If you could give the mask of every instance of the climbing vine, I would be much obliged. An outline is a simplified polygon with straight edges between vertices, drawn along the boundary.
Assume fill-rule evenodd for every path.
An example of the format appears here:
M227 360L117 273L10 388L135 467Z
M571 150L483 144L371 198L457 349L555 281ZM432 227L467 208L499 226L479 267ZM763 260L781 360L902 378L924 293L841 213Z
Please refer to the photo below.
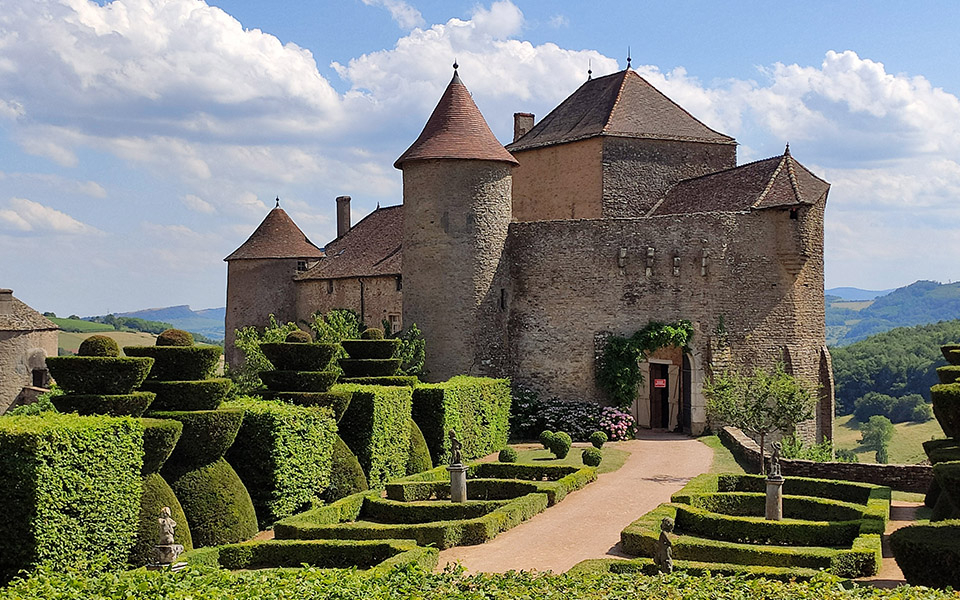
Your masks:
M644 381L638 363L659 348L674 346L682 348L685 353L689 351L688 345L693 335L693 329L690 321L680 320L672 323L650 322L646 326L628 337L612 336L607 341L599 361L597 379L599 386L607 392L615 405L621 408L629 408L636 398L638 386Z

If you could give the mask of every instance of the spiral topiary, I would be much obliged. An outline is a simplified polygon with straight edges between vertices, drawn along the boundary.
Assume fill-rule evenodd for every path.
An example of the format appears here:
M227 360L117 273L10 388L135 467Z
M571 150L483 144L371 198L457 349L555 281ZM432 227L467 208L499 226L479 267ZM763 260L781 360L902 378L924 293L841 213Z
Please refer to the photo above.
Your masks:
M156 346L191 346L195 343L192 334L183 330L170 328L164 331L159 335L156 341Z
M118 344L113 338L103 335L92 335L84 340L80 345L78 351L78 356L115 357L119 357L120 351Z
M312 336L307 332L299 329L289 333L285 338L285 342L292 343L312 343Z
M366 340L379 340L384 339L384 333L382 329L376 328L369 328L361 333L361 339Z
M581 455L581 459L584 465L594 467L599 467L603 457L600 449L592 447L584 450Z
M608 437L606 433L602 431L596 431L590 435L589 438L590 443L597 449L601 449L603 447L604 443L608 441Z
M500 450L498 457L498 461L504 463L516 463L519 457L518 452L513 448L508 447Z

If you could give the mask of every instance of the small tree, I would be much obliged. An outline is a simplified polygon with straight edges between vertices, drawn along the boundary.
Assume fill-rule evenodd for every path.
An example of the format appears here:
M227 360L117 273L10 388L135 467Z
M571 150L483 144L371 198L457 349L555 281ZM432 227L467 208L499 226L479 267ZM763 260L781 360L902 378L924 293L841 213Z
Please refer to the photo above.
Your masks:
M260 371L269 370L272 366L258 346L264 342L281 342L285 339L287 334L298 329L297 325L291 322L284 324L279 323L272 313L269 317L269 325L261 332L258 328L251 326L242 328L235 331L235 346L243 356L243 361L241 365L227 369L227 375L233 380L234 386L233 391L239 394L251 394L263 385L259 377Z
M868 421L860 425L861 435L861 445L865 448L876 452L876 459L879 464L886 464L888 461L888 446L894 435L895 429L892 423L887 417L877 415L870 417Z
M736 372L727 372L708 379L704 386L704 393L707 399L707 410L711 419L727 423L759 437L761 456L761 473L766 473L764 451L766 437L777 430L786 433L792 432L797 424L813 417L816 400L811 391L791 375L785 372L783 364L779 363L770 371L755 369L752 374L746 375Z

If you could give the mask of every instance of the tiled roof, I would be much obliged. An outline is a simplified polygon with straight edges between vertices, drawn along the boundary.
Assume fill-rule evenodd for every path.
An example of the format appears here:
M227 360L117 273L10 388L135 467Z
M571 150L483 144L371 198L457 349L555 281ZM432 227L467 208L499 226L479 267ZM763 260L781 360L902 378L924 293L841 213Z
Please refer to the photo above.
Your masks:
M681 181L668 191L664 198L650 211L649 215L680 214L698 212L727 211L740 211L802 205L812 205L824 197L829 189L829 184L814 175L793 158L788 149L783 155L751 163L719 172Z
M341 237L329 243L325 248L326 255L312 268L296 277L297 280L311 280L383 275L401 275L402 268L403 205L397 205L378 209L366 216Z
M12 298L12 314L6 315L0 315L0 331L10 331L23 332L43 330L57 330L60 328L54 323L15 297Z
M227 261L249 259L290 258L319 258L323 256L323 251L313 244L297 226L289 216L279 206L272 209L246 242L223 260Z
M519 164L504 148L493 134L473 100L469 92L455 72L453 77L417 140L398 158L394 165L398 170L404 163L415 160L438 159L470 159L500 161Z
M602 135L624 137L734 144L735 140L708 127L660 92L633 70L627 69L613 74L588 80L520 139L505 147L512 152L580 140Z

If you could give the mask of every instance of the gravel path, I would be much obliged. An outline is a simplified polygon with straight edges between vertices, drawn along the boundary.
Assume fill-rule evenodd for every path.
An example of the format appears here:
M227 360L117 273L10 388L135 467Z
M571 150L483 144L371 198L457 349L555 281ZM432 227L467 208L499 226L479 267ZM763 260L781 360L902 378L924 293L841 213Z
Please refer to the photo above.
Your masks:
M638 439L618 443L617 447L631 452L624 466L612 473L601 474L597 481L569 495L561 502L490 541L480 545L455 547L441 552L438 569L458 561L470 572L504 572L510 570L531 570L564 572L583 559L625 556L619 552L619 534L624 527L661 503L669 501L669 497L693 477L708 470L713 461L713 450L694 439L683 435L657 432L642 432Z

